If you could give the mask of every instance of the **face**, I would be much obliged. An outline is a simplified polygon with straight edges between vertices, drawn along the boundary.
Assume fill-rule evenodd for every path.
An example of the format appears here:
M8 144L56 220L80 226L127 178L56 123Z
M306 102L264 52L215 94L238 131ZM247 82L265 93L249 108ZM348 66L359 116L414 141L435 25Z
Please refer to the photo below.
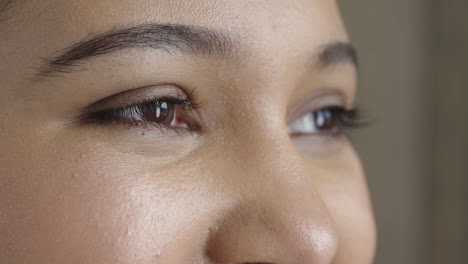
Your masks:
M274 0L266 1L210 0L201 1L181 0L64 1L30 0L13 2L0 25L1 40L0 51L0 138L0 263L212 263L371 263L374 249L374 226L363 174L358 160L343 130L355 124L356 113L352 110L356 87L355 54L350 46L334 0Z

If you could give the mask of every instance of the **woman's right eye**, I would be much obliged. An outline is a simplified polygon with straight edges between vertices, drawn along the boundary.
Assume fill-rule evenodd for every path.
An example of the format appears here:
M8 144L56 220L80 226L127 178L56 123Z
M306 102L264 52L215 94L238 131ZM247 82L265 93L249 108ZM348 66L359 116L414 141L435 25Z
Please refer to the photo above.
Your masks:
M175 104L171 102L163 101L153 101L151 102L147 102L128 107L113 110L105 112L102 118L103 120L114 121L122 121L139 122L159 124L169 126L172 124L175 116Z
M87 123L93 123L102 125L109 124L120 124L132 126L144 126L142 127L154 126L160 129L169 129L178 130L182 129L190 131L195 129L188 113L193 108L189 100L187 99L182 100L177 98L160 98L138 103L123 107L100 111L85 115L82 120Z

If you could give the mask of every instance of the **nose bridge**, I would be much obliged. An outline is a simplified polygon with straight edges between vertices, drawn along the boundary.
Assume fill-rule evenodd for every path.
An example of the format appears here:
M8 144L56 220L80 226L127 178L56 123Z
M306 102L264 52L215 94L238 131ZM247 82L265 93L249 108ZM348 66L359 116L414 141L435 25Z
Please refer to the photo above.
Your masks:
M331 263L336 250L336 234L331 220L327 211L313 185L310 173L299 156L292 148L286 133L282 135L269 135L258 139L258 146L238 154L243 169L233 176L243 183L238 185L236 206L230 209L218 223L216 231L212 235L209 245L209 254L216 262L227 263Z
M312 178L314 172L309 170L305 160L297 150L285 128L279 127L282 125L270 123L262 126L258 124L258 129L262 132L254 131L255 128L245 133L238 143L239 147L235 148L233 156L236 160L235 165L242 168L238 175L234 176L241 181L249 181L247 189L252 189L248 193L261 193L266 196L273 196L286 199L294 198L288 196L299 196L303 194L308 194L309 198L317 196ZM276 196L272 194L283 193L283 196Z

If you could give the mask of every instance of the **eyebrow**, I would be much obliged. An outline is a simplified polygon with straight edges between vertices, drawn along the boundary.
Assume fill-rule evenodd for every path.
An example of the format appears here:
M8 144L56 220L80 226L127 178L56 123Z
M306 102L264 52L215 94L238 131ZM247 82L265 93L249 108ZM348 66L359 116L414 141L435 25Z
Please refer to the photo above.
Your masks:
M350 63L357 68L359 65L357 53L356 49L350 44L345 42L335 42L337 43L328 44L323 50L319 57L318 61L321 66L325 67L336 64L346 63Z
M201 27L183 25L150 23L129 27L124 27L118 26L106 32L93 37L91 39L80 41L68 47L58 51L59 55L48 57L39 57L44 63L39 67L34 68L36 77L55 77L60 73L66 73L75 71L79 63L91 58L128 49L136 49L149 48L163 50L169 53L176 51L186 54L195 54L221 57L228 56L234 51L234 41L222 33Z
M9 19L8 14L8 13L12 8L13 0L2 0L4 1L0 1L0 23L4 22Z
M91 58L128 49L134 49L149 48L162 50L171 53L175 51L185 54L194 55L212 56L220 58L234 56L238 48L233 39L222 33L207 28L187 25L150 23L128 27L118 26L108 31L85 40L79 41L78 42L58 51L58 55L47 57L38 57L44 63L38 67L33 67L35 70L32 80L36 80L46 77L56 77L62 73L68 73L76 71L79 64ZM356 53L351 44L343 42L337 42L326 45L323 49L318 58L319 64L324 67L340 63L351 63L357 66L357 58Z

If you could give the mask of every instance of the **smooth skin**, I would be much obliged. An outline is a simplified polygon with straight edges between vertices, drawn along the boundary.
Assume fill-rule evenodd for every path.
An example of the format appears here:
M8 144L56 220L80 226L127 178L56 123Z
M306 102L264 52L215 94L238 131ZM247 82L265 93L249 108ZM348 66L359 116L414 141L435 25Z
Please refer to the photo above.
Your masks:
M356 68L350 61L324 66L317 63L322 48L328 44L349 42L334 0L119 0L28 0L13 2L0 29L0 263L16 264L93 263L272 263L279 264L301 263L372 264L375 245L375 229L364 176L358 159L346 137L319 134L295 135L288 133L288 123L302 114L334 103L352 108L356 91ZM138 25L145 23L186 25L221 32L233 46L225 56L165 51L151 48L129 49L93 57L77 63L72 71L38 75L44 57L49 57L68 46L121 25ZM124 105L137 98L177 93L188 97L191 90L200 104L190 112L198 127L193 131L171 131L158 127L74 122L87 107L97 101L115 95L103 108Z

